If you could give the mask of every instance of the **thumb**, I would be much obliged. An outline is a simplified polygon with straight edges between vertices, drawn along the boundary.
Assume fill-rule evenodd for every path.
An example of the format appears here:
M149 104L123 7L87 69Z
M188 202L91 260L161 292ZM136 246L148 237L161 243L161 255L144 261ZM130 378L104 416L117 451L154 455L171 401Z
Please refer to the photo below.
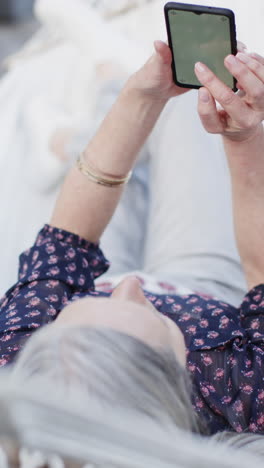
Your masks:
M172 59L172 54L170 49L168 45L164 42L160 40L156 40L154 43L154 47L156 52L160 58L161 58L163 63L167 65L171 65Z

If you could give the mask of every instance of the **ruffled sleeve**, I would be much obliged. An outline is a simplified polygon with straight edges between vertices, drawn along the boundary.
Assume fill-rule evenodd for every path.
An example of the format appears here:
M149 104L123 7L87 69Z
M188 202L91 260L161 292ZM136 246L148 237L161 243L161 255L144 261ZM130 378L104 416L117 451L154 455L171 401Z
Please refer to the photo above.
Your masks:
M109 265L98 245L87 241L74 234L45 224L39 234L33 247L20 256L19 275L19 282L9 290L1 301L0 306L0 367L11 362L26 340L38 328L53 321L64 306L70 301L72 296L78 292L88 294L94 290L94 280L107 271Z
M47 225L46 224L39 234L33 247L20 256L19 277L19 281L25 285L35 280L39 281L52 279L60 281L71 287L75 291L87 291L94 288L94 280L104 273L108 269L109 265L98 245L87 241L75 234Z

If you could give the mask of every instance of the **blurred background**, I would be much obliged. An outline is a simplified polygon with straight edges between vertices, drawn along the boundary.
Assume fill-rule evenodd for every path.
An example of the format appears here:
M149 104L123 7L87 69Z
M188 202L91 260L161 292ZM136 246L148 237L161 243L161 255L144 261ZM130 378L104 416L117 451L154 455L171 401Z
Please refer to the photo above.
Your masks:
M3 74L3 62L6 57L16 51L28 40L40 25L34 16L33 7L34 0L1 0L0 5L0 74Z
M39 229L49 220L59 188L68 169L89 138L94 127L94 113L104 77L97 74L100 67L111 64L122 69L122 77L127 76L140 67L153 51L153 39L166 39L163 7L166 2L162 0L0 0L0 221L0 296L17 280L18 255L33 243ZM203 4L234 9L236 16L238 38L248 45L249 49L264 54L264 0L193 0L189 3Z

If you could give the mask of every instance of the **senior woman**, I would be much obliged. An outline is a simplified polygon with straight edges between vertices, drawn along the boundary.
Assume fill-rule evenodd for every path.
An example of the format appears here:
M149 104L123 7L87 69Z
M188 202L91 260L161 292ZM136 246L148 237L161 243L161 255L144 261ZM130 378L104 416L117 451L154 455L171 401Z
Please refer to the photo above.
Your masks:
M205 141L196 121L192 126L193 92L181 97L186 90L176 87L172 81L170 49L162 41L156 41L154 54L146 64L128 80L112 108L65 181L51 220L38 235L35 245L20 257L19 282L8 291L1 304L0 322L1 366L12 363L20 349L24 348L13 369L29 381L37 374L50 378L65 388L80 384L90 395L100 396L106 404L129 408L155 419L157 412L181 427L193 431L213 433L224 430L264 433L264 298L262 245L264 156L264 135L262 123L264 115L264 59L256 55L242 53L225 58L225 66L237 78L240 91L237 95L228 88L202 63L196 63L195 72L203 86L199 92L199 115L207 132L222 135L232 181L235 229L238 247L249 290L240 306L234 305L244 293L244 278L234 242L228 195L228 176L221 153L212 136ZM99 277L109 268L98 243L113 215L140 150L152 131L148 146L151 154L151 204L143 270L159 281L151 290L142 289L139 278L127 275L113 291L103 292L95 287ZM188 151L190 142L181 140L181 127L189 124L189 136L197 145L195 155ZM188 374L192 379L192 390L189 385ZM223 106L219 111L216 100ZM191 397L195 412L190 407Z

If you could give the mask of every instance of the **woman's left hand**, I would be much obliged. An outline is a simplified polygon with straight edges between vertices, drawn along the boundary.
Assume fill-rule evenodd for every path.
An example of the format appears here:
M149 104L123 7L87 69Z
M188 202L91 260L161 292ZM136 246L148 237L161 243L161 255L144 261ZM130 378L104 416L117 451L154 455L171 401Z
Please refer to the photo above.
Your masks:
M214 74L208 67L200 63L196 64L195 71L198 79L204 87L199 90L199 100L198 111L202 122L206 130L210 133L220 134L229 139L237 141L242 141L246 140L256 133L261 127L264 116L264 58L256 54L238 53L236 56L230 55L225 59L225 66L233 76L237 79L238 83L239 92L235 93L218 78ZM222 108L220 111L217 107L216 102L220 104Z
M151 58L147 61L145 65L131 77L132 82L134 87L142 93L155 99L167 101L171 98L185 93L191 89L188 89L176 86L173 80L171 63L172 65L172 54L168 45L161 41L155 41L154 43L155 51Z

